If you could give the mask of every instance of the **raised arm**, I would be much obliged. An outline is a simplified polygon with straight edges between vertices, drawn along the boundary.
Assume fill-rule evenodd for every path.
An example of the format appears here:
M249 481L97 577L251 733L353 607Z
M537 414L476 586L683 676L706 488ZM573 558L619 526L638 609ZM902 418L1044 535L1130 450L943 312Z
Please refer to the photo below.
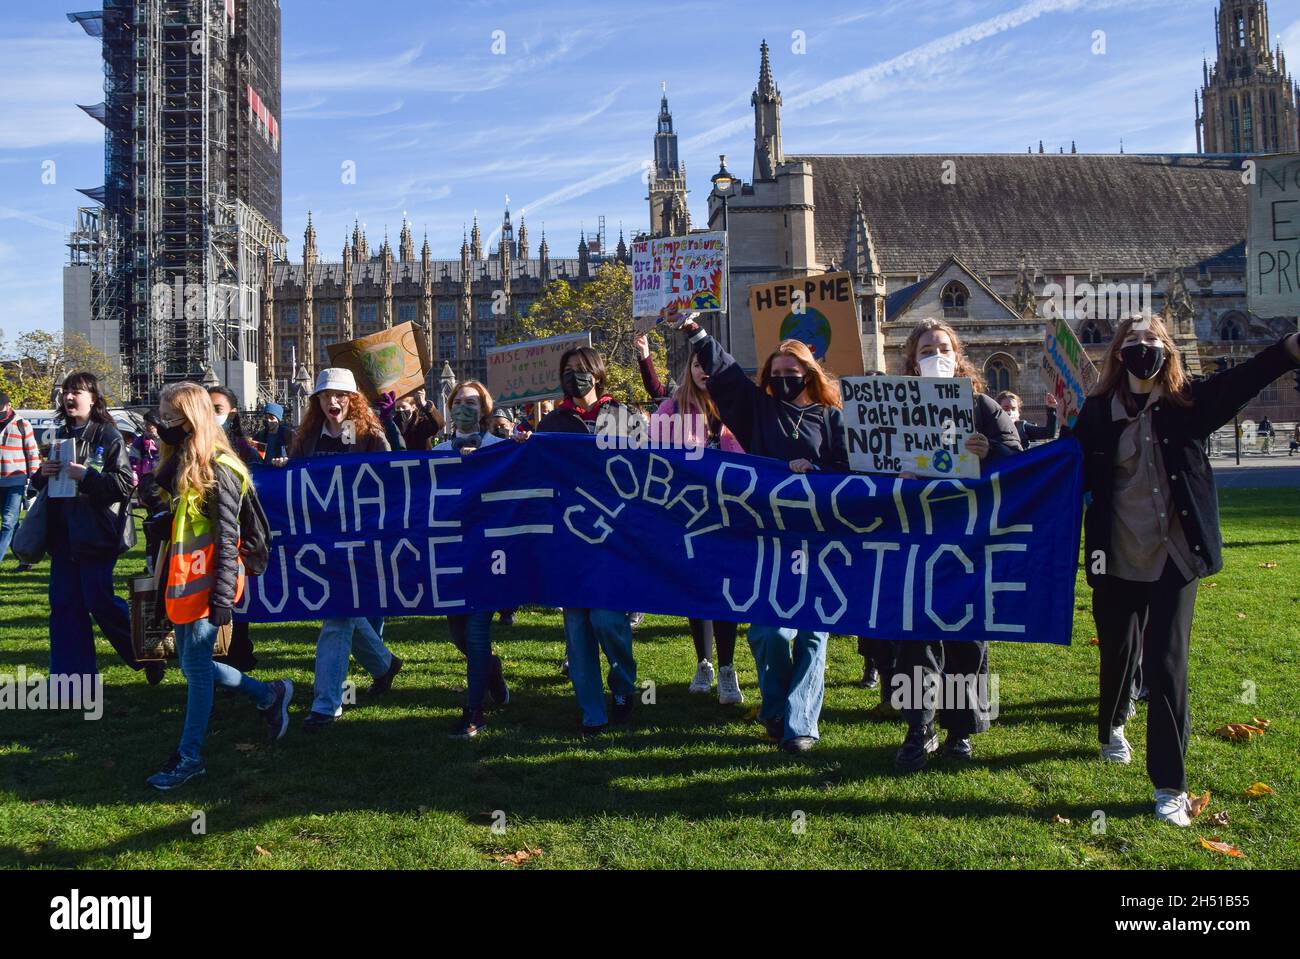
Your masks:
M1205 438L1228 422L1263 389L1288 372L1300 368L1300 334L1292 334L1241 364L1193 385L1193 419L1197 435Z
M648 395L653 399L664 399L668 397L669 393L666 387L661 383L654 366L653 358L650 353L647 334L642 333L637 336L634 343L638 356L638 363L643 385Z
M708 391L717 406L722 420L745 449L751 449L756 411L762 400L762 391L718 342L692 320L685 320L680 328L688 337L694 354L709 376Z

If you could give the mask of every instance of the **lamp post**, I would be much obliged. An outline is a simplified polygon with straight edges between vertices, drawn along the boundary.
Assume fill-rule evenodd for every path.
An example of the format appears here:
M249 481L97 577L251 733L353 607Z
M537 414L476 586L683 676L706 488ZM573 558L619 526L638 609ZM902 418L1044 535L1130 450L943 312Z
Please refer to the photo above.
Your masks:
M295 412L295 419L297 423L301 424L304 414L306 402L310 396L312 383L305 365L299 366L293 382L293 404Z
M728 353L733 351L732 341L730 313L730 295L728 215L727 203L736 182L725 166L725 155L720 155L720 168L711 178L713 194L721 199L723 216L722 227L725 239L724 244L724 280L726 284L727 308L722 314L724 339Z
M456 376L449 363L445 361L439 377L441 406L444 424L450 424L449 405L451 395L456 383Z

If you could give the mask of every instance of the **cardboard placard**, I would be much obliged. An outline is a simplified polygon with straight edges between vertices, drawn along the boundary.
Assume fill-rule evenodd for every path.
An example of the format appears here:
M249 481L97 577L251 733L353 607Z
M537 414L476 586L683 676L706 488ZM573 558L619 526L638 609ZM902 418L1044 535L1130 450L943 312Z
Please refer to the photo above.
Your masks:
M862 376L865 372L860 324L851 275L845 271L755 285L749 288L749 303L754 332L755 355L760 362L773 352L783 340L795 339L809 346L817 360L838 376Z
M1099 374L1070 325L1063 317L1048 320L1044 349L1044 366L1055 381L1055 392L1058 402L1058 418L1062 425L1073 427L1089 392L1098 380Z
M655 318L667 308L682 311L723 311L726 307L726 233L714 232L635 241L632 245L633 295L633 316L640 319ZM644 324L637 324L641 331L649 327Z
M364 337L327 347L331 365L348 369L355 375L359 389L373 402L386 392L394 392L400 397L422 387L431 364L426 333L412 322L405 323Z
M1287 154L1268 157L1253 158L1246 163L1254 165L1253 181L1246 179L1249 196L1249 221L1247 241L1247 290L1249 310L1257 316L1267 318L1300 316L1300 154Z
M849 465L854 471L895 474L909 472L923 477L979 479L980 459L965 450L965 441L974 431L974 402L971 380L962 378L930 378L899 376L842 377L841 381Z
M562 396L563 392L560 382L559 360L568 349L592 345L590 332L582 332L487 349L487 386L495 402L502 406L510 406Z

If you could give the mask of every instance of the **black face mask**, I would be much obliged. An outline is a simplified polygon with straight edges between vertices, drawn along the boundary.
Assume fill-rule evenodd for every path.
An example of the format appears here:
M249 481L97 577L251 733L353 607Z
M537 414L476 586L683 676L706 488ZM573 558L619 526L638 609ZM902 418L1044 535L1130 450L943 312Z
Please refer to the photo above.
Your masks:
M173 426L160 426L158 432L159 438L165 443L173 447L179 447L185 440L188 435L184 429L183 425L175 425Z
M572 398L578 398L586 395L595 387L595 378L592 373L584 371L566 370L562 376L562 384L566 395Z
M1155 377L1163 367L1166 359L1164 345L1133 344L1121 349L1121 359L1127 371L1140 380L1146 381Z
M788 402L795 400L804 391L806 382L805 377L801 376L774 376L769 381L774 395L777 399Z
M399 431L405 431L411 420L412 414L406 410L399 410L394 415L394 421Z

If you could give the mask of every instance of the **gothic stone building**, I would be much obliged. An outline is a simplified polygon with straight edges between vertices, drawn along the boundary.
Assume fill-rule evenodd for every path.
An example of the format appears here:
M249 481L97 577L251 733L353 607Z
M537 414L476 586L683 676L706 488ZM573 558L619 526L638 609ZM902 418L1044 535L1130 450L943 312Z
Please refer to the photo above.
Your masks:
M386 238L377 253L371 253L365 233L357 225L337 261L322 262L309 213L301 263L281 262L267 265L274 281L267 287L265 315L274 321L263 325L262 357L272 358L277 394L283 395L298 366L305 366L310 377L329 362L327 347L412 320L428 333L434 378L447 362L458 378L486 379L486 351L535 303L547 281L565 280L578 287L593 279L599 265L609 259L627 260L628 254L622 235L612 255L601 249L601 239L582 237L575 258L552 258L544 234L535 257L531 255L527 227L521 217L517 238L507 208L497 249L485 254L477 217L457 260L434 260L426 237L418 256L409 225L404 224L396 252Z
M943 318L957 329L992 392L1008 388L1022 395L1031 416L1041 416L1048 382L1041 363L1051 283L1149 285L1153 310L1168 316L1186 361L1194 372L1212 372L1218 358L1241 359L1296 328L1296 318L1258 318L1247 311L1244 273L1247 206L1242 154L1149 155L1016 154L1012 155L785 155L781 131L781 96L763 43L758 84L752 96L755 124L752 179L733 186L727 199L726 222L731 266L729 296L734 354L747 369L756 367L747 291L752 284L837 270L851 271L860 307L866 368L900 372L902 349L910 331L923 317ZM1285 422L1300 419L1300 406L1287 378L1265 392L1246 414ZM1118 317L1076 318L1072 324L1094 359L1101 359ZM709 197L709 229L723 229L723 199L716 190Z

